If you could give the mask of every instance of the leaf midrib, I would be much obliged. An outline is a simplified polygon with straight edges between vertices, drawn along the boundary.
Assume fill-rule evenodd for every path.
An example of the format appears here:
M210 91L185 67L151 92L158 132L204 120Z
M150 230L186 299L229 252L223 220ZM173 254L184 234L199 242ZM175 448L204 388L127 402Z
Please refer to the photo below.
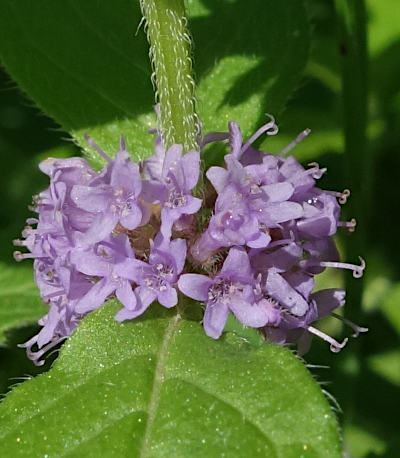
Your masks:
M145 432L139 457L143 458L149 455L150 443L153 426L156 415L160 397L161 388L164 381L165 367L166 367L168 352L173 336L181 320L180 313L174 315L166 329L162 342L156 367L153 384L151 392L148 413L148 419L147 419Z
M158 356L158 360L154 376L153 386L151 391L149 405L147 413L148 419L141 453L146 453L139 455L144 457L148 452L148 448L153 424L156 416L159 400L161 387L164 380L164 376L168 352L172 338L182 318L178 313L172 317L170 322L167 327L163 338ZM42 415L47 410L61 401L73 391L89 383L101 373L105 370L103 369L96 372L75 383L67 389L56 398L54 398L44 406L41 407L40 411L32 415L27 415L18 422L15 427L9 430L4 434L0 434L0 438L3 439L15 432L16 428L31 420L37 416ZM128 355L120 360L120 364L133 356ZM116 366L110 366L107 370L113 369Z

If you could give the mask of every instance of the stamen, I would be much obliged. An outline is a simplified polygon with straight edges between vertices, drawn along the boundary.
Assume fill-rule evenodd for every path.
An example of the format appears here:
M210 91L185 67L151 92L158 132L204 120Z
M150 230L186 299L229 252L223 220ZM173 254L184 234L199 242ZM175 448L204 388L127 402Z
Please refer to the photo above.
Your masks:
M313 168L307 170L306 172L309 174L311 174L314 179L319 179L326 173L327 169L328 168L320 168L319 164L317 162L313 162L308 164L308 165Z
M22 236L25 238L28 238L31 233L33 230L34 229L30 226L26 226L22 232Z
M84 137L85 141L89 144L90 147L100 154L100 156L104 158L107 162L111 162L111 158L99 147L89 135L85 134Z
M331 317L332 316L338 319L350 327L355 331L352 335L352 337L356 338L358 337L360 333L368 332L369 329L364 327L359 326L351 321L335 313L331 313Z
M42 366L45 362L44 360L40 360L42 356L57 345L68 338L66 337L61 337L57 338L41 348L39 351L32 351L32 345L36 342L32 342L32 339L24 344L19 344L18 347L22 348L26 348L27 352L28 358L32 360L36 366Z
M345 269L353 270L353 277L356 278L361 278L363 275L363 271L365 270L366 264L363 258L359 256L359 258L361 265L359 266L352 264L348 263L334 262L322 261L318 264L322 267L342 268Z
M349 189L345 189L343 192L331 191L324 191L336 197L337 197L340 204L344 204L346 203L348 198L350 195L350 191Z
M31 253L23 253L19 251L15 251L13 254L14 259L18 262L19 262L25 259L32 258L32 259L36 257Z
M299 143L311 133L311 129L307 128L302 132L291 142L279 153L280 158L281 157L285 157L292 149L296 147L298 143Z
M266 114L270 119L270 122L264 125L256 131L241 149L241 154L243 154L250 146L255 141L265 132L268 136L272 135L276 135L278 132L278 126L276 125L274 117L272 115Z
M338 353L347 344L348 340L348 338L346 338L340 343L328 335L317 329L309 325L306 329L311 333L324 340L330 344L330 350L335 353Z
M355 228L357 223L355 218L352 218L351 220L347 222L339 221L337 224L338 227L346 227L349 233L350 232L354 232Z

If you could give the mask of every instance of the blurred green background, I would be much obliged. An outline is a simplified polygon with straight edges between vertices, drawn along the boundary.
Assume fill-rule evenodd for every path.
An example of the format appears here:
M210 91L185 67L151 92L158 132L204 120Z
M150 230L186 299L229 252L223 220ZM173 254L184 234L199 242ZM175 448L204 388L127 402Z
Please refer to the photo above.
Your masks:
M368 224L356 229L365 235L361 254L367 261L363 298L358 324L370 327L369 333L354 340L338 355L331 354L325 342L315 341L305 359L314 375L328 393L343 429L345 453L352 457L400 456L400 448L398 412L400 377L400 265L398 261L400 245L396 223L400 161L400 39L400 0L368 0L369 95L368 148L373 161L370 200L368 204ZM314 32L311 55L302 84L295 93L278 119L281 133L263 144L269 151L277 152L308 126L314 133L297 147L294 153L304 164L316 160L329 171L320 184L327 189L340 190L352 187L346 167L341 110L341 81L337 23L333 0L309 0ZM0 151L2 162L0 186L3 199L0 209L0 259L3 264L14 264L12 239L18 237L26 219L32 195L46 187L47 178L38 171L37 162L48 156L64 157L77 154L77 150L68 135L32 106L4 72L0 72ZM0 348L0 393L6 392L10 386L39 371L25 356L25 351L16 348L16 343L23 342L35 332L30 326L8 334L8 345ZM321 287L333 287L343 283L343 275L336 272L325 272L319 281ZM340 338L344 331L337 321L330 318L321 325L332 334ZM341 233L338 242L342 248L350 234ZM52 361L48 361L40 371L47 369ZM347 309L358 305L347 303ZM360 154L360 165L365 158Z

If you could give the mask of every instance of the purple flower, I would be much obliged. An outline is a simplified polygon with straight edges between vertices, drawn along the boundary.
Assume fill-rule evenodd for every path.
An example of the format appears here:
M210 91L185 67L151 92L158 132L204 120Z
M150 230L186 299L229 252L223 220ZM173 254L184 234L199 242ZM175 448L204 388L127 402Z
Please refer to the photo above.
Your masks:
M126 307L119 312L116 317L119 322L128 319L132 319L140 315L148 308L151 303L157 299L160 304L168 308L175 306L178 301L177 293L175 286L179 275L182 271L185 263L186 255L186 242L182 239L178 239L171 241L164 239L160 232L151 247L148 263L135 259L128 258L122 263L116 267L115 272L119 275L123 276L138 285L135 289L135 293L139 299L136 307Z
M261 301L256 303L254 274L251 268L247 253L243 248L236 247L231 248L220 272L213 278L198 274L182 274L178 282L179 290L188 297L206 303L206 308L203 323L206 334L215 339L219 338L222 333L229 311L233 312L240 322L247 326L258 327L264 326L270 318L270 311L268 305Z
M37 365L45 364L40 358L51 349L71 334L84 316L76 312L75 306L81 297L85 295L92 285L85 276L78 272L65 260L59 258L52 262L48 259L44 258L44 260L35 259L35 279L41 292L41 296L49 307L49 312L37 322L42 328L39 333L23 344L19 345L22 348L26 348L28 357ZM32 350L35 345L37 350Z
M143 215L139 200L142 188L142 183L138 165L132 162L127 152L123 150L118 152L114 160L111 160L99 176L89 185L76 184L72 189L71 196L77 207L94 215L94 220L81 242L85 243L94 243L105 239L114 229L119 222L127 230L133 230L141 224Z
M154 146L155 154L147 158L142 161L142 166L143 174L146 179L151 180L162 181L162 176L163 166L166 152L160 135L157 135L154 142Z
M329 343L333 352L339 352L346 344L348 340L346 337L341 343L310 325L312 323L328 315L336 309L345 305L345 291L338 289L325 289L310 295L309 301L309 306L307 312L303 317L299 318L287 313L282 313L282 318L278 327L268 327L264 330L271 341L279 344L288 343L298 343L298 352L301 355L308 351L311 341L312 335L316 335ZM366 328L361 328L354 325L358 332L365 332Z
M235 245L246 245L252 248L266 248L271 240L269 229L279 227L283 223L293 219L300 218L303 214L302 206L298 203L289 201L294 191L293 185L286 181L278 182L279 174L269 174L269 169L275 170L278 163L266 157L266 161L261 164L243 167L241 163L232 154L225 157L228 168L211 167L206 174L219 194L215 204L215 212L210 221L209 227L192 250L193 257L203 263L212 252L221 247L227 247Z
M120 302L128 309L135 309L137 302L136 294L134 293L129 279L119 267L122 264L128 259L133 259L134 257L128 238L125 234L120 234L116 236L110 236L106 239L96 244L93 248L87 249L76 249L71 254L71 261L78 271L96 280L90 289L77 303L75 309L79 314L84 314L101 306L112 293L115 293Z
M145 183L145 193L146 199L150 202L160 202L162 206L161 217L161 232L166 239L170 238L173 224L183 215L190 215L196 213L201 207L202 200L191 195L191 191L196 185L198 181L200 169L200 158L199 153L193 150L182 156L182 145L171 145L165 155L161 175L158 181L153 180ZM156 168L152 167L150 175L157 176Z
M230 311L244 325L261 329L270 340L280 344L297 343L300 353L306 350L313 334L331 343L331 351L339 351L347 341L339 342L315 328L312 323L329 314L345 322L358 334L366 330L335 314L334 309L343 306L345 294L343 290L325 290L314 293L314 276L328 267L350 269L357 278L363 274L365 263L360 257L361 265L341 263L332 236L339 226L354 230L355 221L339 221L340 207L347 199L349 192L324 191L316 187L316 181L326 172L314 162L305 168L292 156L286 157L287 153L310 132L305 130L278 155L258 151L251 146L261 134L274 135L279 130L271 116L269 121L244 143L238 124L229 122L229 133L212 133L203 138L200 144L229 139L229 148L224 167L212 167L205 173L216 192L204 186L204 209L199 213L202 201L192 195L200 174L200 152L190 151L184 155L182 145L172 145L166 152L160 136L155 139L154 155L141 163L141 168L131 161L122 138L119 151L113 160L88 137L87 142L108 162L101 172L95 172L84 159L48 159L39 166L50 178L50 187L35 198L36 218L29 218L23 233L24 240L17 240L14 244L28 248L29 253L15 252L15 259L34 258L35 282L50 311L39 322L43 329L23 346L35 364L42 364L41 357L72 332L85 314L99 307L112 295L116 295L123 308L115 315L118 321L137 318L155 301L168 309L178 304L178 289L187 296L206 304L203 324L206 334L215 339L221 336Z
M297 221L297 228L303 237L321 238L334 235L337 230L340 212L340 207L335 197L328 193L315 188L303 194L304 204L303 202L304 216Z

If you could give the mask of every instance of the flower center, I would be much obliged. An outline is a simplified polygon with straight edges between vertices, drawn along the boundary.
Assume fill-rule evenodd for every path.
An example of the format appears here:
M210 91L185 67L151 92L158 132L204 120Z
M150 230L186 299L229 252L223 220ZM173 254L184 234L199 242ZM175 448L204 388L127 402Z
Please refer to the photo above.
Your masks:
M170 190L168 197L168 201L166 202L166 206L170 208L176 208L184 206L187 202L187 198L182 192L178 190L174 188Z
M231 296L236 292L237 288L231 281L224 279L217 279L215 283L211 286L208 292L208 301L214 304L218 303L218 302L226 304L230 301Z
M153 266L153 274L146 278L145 281L146 286L161 291L166 291L173 279L174 271L173 267L163 263L159 263Z

